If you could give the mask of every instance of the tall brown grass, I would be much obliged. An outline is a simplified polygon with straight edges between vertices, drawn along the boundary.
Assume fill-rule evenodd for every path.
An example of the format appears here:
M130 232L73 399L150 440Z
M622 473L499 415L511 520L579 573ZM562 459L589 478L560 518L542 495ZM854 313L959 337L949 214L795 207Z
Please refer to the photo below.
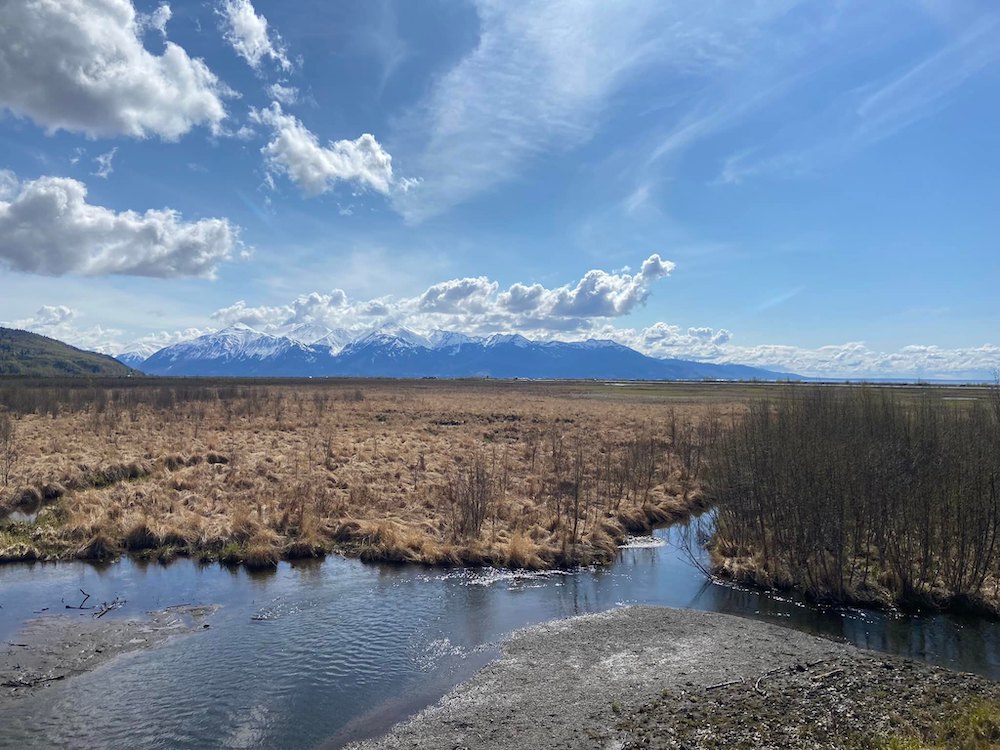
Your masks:
M638 402L628 389L591 393L577 386L479 382L229 383L221 380L99 385L0 384L0 400L13 416L21 458L0 501L12 504L26 492L43 506L38 524L9 531L6 556L103 558L124 553L166 560L180 554L268 568L279 559L321 555L334 550L371 559L440 564L479 563L536 568L611 560L624 535L705 507L697 488L698 445L717 421L702 407L645 391Z

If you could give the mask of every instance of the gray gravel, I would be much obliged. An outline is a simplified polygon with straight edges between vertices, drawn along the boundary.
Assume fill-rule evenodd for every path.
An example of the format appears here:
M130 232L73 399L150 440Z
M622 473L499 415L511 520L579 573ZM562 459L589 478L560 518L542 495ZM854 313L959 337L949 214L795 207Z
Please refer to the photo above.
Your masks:
M768 671L864 653L855 648L769 624L721 614L650 607L632 607L543 624L515 633L503 646L503 656L430 707L381 738L351 746L356 750L421 750L557 748L621 748L628 738L619 727L624 717L660 697L663 691L712 688L735 679L752 682Z

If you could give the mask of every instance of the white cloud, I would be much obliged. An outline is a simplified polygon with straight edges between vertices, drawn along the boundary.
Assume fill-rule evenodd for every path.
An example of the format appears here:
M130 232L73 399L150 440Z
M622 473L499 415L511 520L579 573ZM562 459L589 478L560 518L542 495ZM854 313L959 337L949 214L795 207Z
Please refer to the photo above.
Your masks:
M269 109L251 111L253 121L272 127L273 139L261 150L270 173L285 174L308 196L316 196L329 190L338 182L352 182L387 195L393 183L392 156L368 133L354 140L339 140L322 147L317 137L294 116L284 113L278 103L273 103Z
M704 69L737 68L745 55L744 41L769 21L787 11L790 2L735 3L715 0L620 0L537 0L512 4L499 0L476 0L481 30L476 47L436 82L429 96L402 120L391 142L397 152L415 155L406 165L425 179L419 189L394 195L394 204L412 222L446 210L521 174L536 162L580 146L600 130L619 93L640 76L655 68L663 100L646 102L651 107L677 103L681 81Z
M273 83L268 88L268 93L273 100L285 105L291 105L296 103L299 96L299 92L298 88L280 83Z
M90 137L123 135L141 138L153 135L173 141L201 124L215 131L227 115L221 98L229 91L200 59L192 59L183 48L167 40L161 56L146 51L139 36L142 27L130 0L10 0L0 4L0 106L17 115L30 118L50 132L64 130L84 133Z
M79 316L79 311L64 305L44 305L31 317L14 321L11 325L16 328L28 330L60 326Z
M14 172L3 168L0 172L0 201L8 200L17 195L19 188L19 180Z
M104 179L108 178L113 171L112 161L117 151L117 147L113 147L110 151L95 157L93 161L97 164L97 168L93 175Z
M811 348L776 344L740 345L732 343L733 335L729 330L698 327L685 329L660 322L640 330L622 329L606 326L593 332L596 336L612 339L654 357L689 359L720 363L738 363L810 377L863 379L878 378L988 379L992 371L1000 366L1000 346L985 344L981 346L951 349L922 345L906 346L894 352L883 352L870 349L862 341Z
M26 318L9 321L0 321L0 325L30 331L62 341L87 350L106 352L114 350L125 335L124 330L109 328L98 325L84 328L77 325L76 320L81 316L79 311L64 305L42 305L35 314Z
M224 219L204 219L192 222L184 222L177 212L169 209L151 209L142 214L132 211L119 212L88 203L86 186L75 179L45 176L18 184L16 191L8 190L6 199L0 199L0 262L12 270L56 276L69 274L88 275L123 274L158 277L213 276L219 263L228 259L241 245L238 236L239 230Z
M221 0L217 10L221 18L224 37L238 55L244 59L254 70L258 70L265 58L269 58L283 70L288 71L293 67L287 56L287 52L279 35L269 32L267 18L257 14L249 0Z
M119 329L99 326L79 327L77 311L63 305L45 305L30 317L3 324L26 328L84 347L110 353L137 351L147 356L163 346L193 338L237 322L262 331L280 334L303 330L342 329L357 336L374 328L404 326L424 334L440 328L472 334L519 333L533 339L582 340L590 338L613 340L654 357L743 364L806 376L848 378L923 378L988 379L1000 363L1000 345L948 349L930 345L915 345L888 352L873 350L860 341L812 348L775 344L741 345L728 329L705 326L682 327L659 321L640 329L621 327L621 320L645 299L649 286L666 274L673 265L654 255L644 262L637 273L590 271L578 281L551 289L538 284L514 284L502 291L498 283L479 276L433 283L423 293L403 298L381 297L353 300L341 289L300 295L288 304L252 306L241 300L212 314L207 324L182 330L162 331L132 339ZM603 289L604 302L596 302L588 290L582 309L571 305L567 318L557 314L559 306L582 290ZM601 278L600 285L587 280Z
M172 17L172 11L168 3L163 3L156 8L152 13L138 16L138 22L141 27L152 29L158 32L162 37L166 38L166 25Z
M355 330L390 324L405 325L419 330L454 329L470 333L491 333L501 331L532 331L544 336L553 331L587 331L597 322L624 316L646 301L652 284L670 273L675 265L655 254L646 259L637 273L590 270L577 282L554 288L516 283L502 292L499 284L484 277L453 279L434 284L417 296L397 299L385 297L353 301L340 289L326 294L314 293L301 296L288 305L251 307L242 301L214 313L212 318L223 325L239 322L267 331L282 331L303 323Z

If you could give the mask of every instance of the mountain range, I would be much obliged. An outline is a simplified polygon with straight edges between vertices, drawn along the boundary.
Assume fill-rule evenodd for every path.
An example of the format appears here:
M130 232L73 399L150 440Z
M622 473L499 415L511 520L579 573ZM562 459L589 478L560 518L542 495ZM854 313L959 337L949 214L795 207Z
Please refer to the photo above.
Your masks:
M427 377L450 378L475 377L552 379L693 380L772 380L796 378L789 374L744 365L706 363L677 359L656 359L613 341L592 339L578 342L534 341L516 334L499 334L483 338L452 331L436 331L426 336L404 328L383 328L357 336L345 331L307 325L280 335L261 332L244 325L236 325L194 339L174 344L155 352L135 351L119 355L119 361L150 375L195 376L221 376L316 377L335 376L416 378Z

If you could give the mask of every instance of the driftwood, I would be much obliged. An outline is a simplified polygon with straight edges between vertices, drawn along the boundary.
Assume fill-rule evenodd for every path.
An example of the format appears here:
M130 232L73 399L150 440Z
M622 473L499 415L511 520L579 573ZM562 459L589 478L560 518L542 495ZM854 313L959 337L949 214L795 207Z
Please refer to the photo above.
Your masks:
M66 674L49 677L42 677L29 680L22 680L20 679L10 680L0 683L0 687L21 688L30 688L45 683L62 680L66 678Z
M730 686L744 682L744 678L739 678L737 679L731 680L724 682L711 685L706 688L706 690L720 689L721 688Z
M845 671L843 668L837 668L825 673L818 675L813 678L816 680L821 680L841 674Z
M88 609L93 609L93 606L89 607L84 606L86 601L90 598L90 595L81 588L80 591L84 596L83 600L81 601L80 605L74 606L66 604L65 607L67 609L77 609L81 610Z
M768 695L761 687L762 682L768 677L784 671L795 672L804 672L828 660L826 659L820 659L815 661L806 663L804 666L800 664L793 667L782 667L776 668L766 671L757 677L752 686L754 691L766 697ZM743 677L711 685L706 688L707 691L728 687L743 683L746 681ZM844 672L844 668L838 668L828 672L812 677L816 680L822 680L839 674Z
M121 608L127 601L117 596L110 602L106 602L102 603L100 609L93 614L94 618L101 618L109 612L113 610Z

